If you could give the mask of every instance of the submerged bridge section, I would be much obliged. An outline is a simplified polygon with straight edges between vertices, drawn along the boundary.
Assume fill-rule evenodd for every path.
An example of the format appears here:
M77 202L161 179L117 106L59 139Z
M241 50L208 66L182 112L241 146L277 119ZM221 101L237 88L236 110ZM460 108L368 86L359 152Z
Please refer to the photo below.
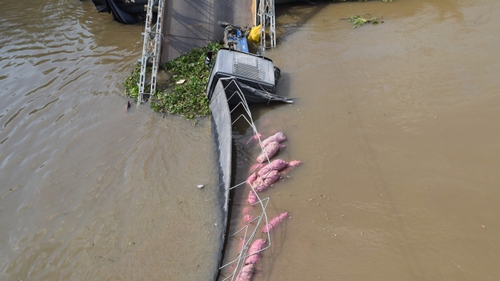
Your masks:
M169 0L165 0L165 4L162 37L161 63L171 60L195 47L205 45L209 42L216 40L222 40L224 29L218 25L218 21L223 21L236 24L242 27L252 27L255 23L255 4L256 0L187 0L181 1Z

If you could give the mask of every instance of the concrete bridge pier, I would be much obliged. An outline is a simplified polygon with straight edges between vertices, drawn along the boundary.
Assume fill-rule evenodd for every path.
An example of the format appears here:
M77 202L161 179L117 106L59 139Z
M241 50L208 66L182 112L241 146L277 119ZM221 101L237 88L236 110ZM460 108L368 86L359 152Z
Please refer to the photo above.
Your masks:
M173 59L195 47L199 47L205 45L209 42L216 40L222 40L224 29L218 25L218 21L223 21L236 24L242 27L253 27L255 19L255 0L166 0L165 5L162 31L163 30L161 58L161 62L166 62Z

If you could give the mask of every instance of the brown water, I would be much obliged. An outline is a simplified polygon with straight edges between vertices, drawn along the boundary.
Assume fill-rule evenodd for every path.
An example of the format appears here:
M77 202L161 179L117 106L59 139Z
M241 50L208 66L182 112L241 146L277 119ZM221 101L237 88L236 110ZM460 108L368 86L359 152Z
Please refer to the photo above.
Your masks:
M216 224L220 219L216 188L212 188L217 178L209 118L193 128L190 123L176 117L163 118L151 112L147 107L126 109L127 100L123 96L121 83L141 53L142 43L140 36L143 26L128 26L115 23L110 14L98 14L91 1L70 1L39 0L22 2L4 1L0 14L0 220L0 280L204 280L207 275L212 276L216 266L214 243L221 233ZM197 188L198 183L207 185L202 191Z
M281 106L269 111L263 111L257 123L265 130L268 124L277 124L289 137L284 157L301 159L306 163L294 172L292 179L278 185L269 194L277 211L290 211L292 218L280 232L281 239L274 250L266 252L260 273L264 280L495 280L499 278L500 234L498 198L500 194L500 110L499 81L500 65L498 27L500 23L500 3L496 1L461 1L397 0L392 3L375 2L293 6L281 11L277 20L283 34L277 49L266 53L283 71L278 92L297 99L293 106ZM357 14L381 18L385 23L353 29L350 23L343 19Z
M276 50L266 52L282 70L278 93L296 98L294 106L254 107L257 126L266 134L282 129L289 138L282 159L302 159L306 164L291 173L292 177L266 193L272 201L269 213L289 211L293 217L274 233L273 247L266 251L258 267L256 280L497 280L500 273L496 260L500 254L499 197L500 141L498 83L500 38L496 30L500 23L500 4L492 0L398 0L392 3L375 2L286 6L279 11L280 43ZM126 111L121 82L141 52L140 26L124 26L112 21L110 14L97 14L91 1L40 0L3 3L0 12L0 269L1 280L208 280L212 275L219 217L216 193L211 187L217 178L209 119L194 127L177 117L161 118L144 107ZM385 23L354 29L343 19L357 14L382 18ZM245 178L247 159L239 159L238 181ZM200 191L195 186L200 183L208 185Z

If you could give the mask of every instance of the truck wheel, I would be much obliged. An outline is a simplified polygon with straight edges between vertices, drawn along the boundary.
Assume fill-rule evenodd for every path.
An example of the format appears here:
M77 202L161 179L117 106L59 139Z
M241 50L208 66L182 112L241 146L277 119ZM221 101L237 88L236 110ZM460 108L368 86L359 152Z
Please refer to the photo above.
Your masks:
M280 78L281 76L281 71L278 67L274 67L274 74L276 83Z

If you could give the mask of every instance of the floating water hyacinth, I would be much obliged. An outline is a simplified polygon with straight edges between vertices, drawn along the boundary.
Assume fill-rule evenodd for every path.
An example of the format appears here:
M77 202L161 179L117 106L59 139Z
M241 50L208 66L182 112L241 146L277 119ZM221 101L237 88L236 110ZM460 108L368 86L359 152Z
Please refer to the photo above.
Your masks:
M353 28L356 28L361 26L367 23L378 24L378 22L377 18L374 17L370 19L365 19L364 17L357 15L349 18L349 22L353 23Z

